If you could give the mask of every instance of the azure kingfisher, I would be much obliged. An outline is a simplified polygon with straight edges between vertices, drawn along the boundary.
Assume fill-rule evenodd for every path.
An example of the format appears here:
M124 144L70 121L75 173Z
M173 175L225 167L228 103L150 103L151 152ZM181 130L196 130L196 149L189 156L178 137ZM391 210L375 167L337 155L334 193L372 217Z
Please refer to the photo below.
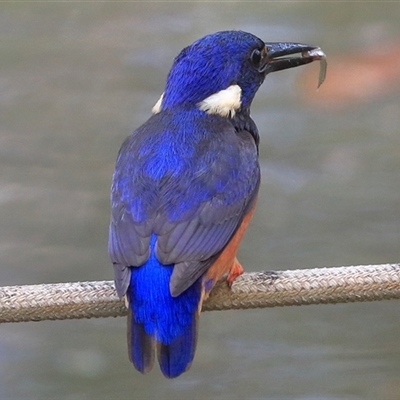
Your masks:
M109 254L114 266L115 285L118 295L125 298L128 308L128 347L130 360L139 372L146 373L152 369L156 352L162 373L169 378L175 378L189 369L195 354L199 314L204 300L217 281L226 276L229 284L244 271L236 256L237 250L254 211L260 183L260 171L258 159L259 133L250 115L250 106L257 91L268 73L306 64L321 59L322 52L318 47L296 43L266 43L249 33L241 31L222 31L203 37L181 51L175 59L166 81L165 90L153 109L153 115L126 139L118 153L111 191L111 219L109 231Z

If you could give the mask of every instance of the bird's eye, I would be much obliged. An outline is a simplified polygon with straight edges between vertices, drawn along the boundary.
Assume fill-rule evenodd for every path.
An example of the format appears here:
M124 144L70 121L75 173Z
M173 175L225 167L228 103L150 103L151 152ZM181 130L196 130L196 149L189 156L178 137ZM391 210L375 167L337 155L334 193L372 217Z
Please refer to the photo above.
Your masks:
M254 66L258 67L260 63L262 57L261 52L259 49L255 49L251 54L250 59Z

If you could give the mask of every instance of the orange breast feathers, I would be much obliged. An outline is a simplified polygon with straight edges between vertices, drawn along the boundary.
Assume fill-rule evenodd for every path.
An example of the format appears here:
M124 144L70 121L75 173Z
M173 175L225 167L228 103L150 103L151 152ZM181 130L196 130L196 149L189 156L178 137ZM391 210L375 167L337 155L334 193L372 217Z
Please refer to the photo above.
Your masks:
M236 256L240 243L252 217L255 209L255 203L252 208L245 216L240 226L225 248L206 273L204 282L213 282L211 288L207 288L207 292L211 291L212 286L226 274L228 274L227 281L230 284L240 275L244 272L243 268L237 259Z

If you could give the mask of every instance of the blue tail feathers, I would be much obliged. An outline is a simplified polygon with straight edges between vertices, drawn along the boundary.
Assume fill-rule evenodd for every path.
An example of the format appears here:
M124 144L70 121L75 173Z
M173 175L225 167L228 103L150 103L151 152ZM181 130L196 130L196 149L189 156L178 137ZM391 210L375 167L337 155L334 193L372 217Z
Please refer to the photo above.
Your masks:
M194 356L197 339L197 314L201 293L201 282L198 281L179 296L173 298L170 293L169 282L173 269L173 265L161 265L151 250L150 258L142 267L131 267L131 276L130 285L127 292L130 306L130 314L128 318L128 344L130 360L139 371L143 373L150 371L154 362L154 354L156 346L161 370L166 377L173 378L178 376L189 368ZM151 243L153 249L155 238L153 237Z

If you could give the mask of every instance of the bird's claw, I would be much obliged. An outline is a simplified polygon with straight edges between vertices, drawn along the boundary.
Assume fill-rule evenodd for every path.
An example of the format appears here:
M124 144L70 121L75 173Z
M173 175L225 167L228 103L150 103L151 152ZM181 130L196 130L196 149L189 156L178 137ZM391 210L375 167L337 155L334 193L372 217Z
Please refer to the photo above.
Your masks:
M244 270L240 263L236 260L235 261L231 269L228 274L226 281L227 281L229 287L231 287L233 283L236 279L239 276L244 273Z

